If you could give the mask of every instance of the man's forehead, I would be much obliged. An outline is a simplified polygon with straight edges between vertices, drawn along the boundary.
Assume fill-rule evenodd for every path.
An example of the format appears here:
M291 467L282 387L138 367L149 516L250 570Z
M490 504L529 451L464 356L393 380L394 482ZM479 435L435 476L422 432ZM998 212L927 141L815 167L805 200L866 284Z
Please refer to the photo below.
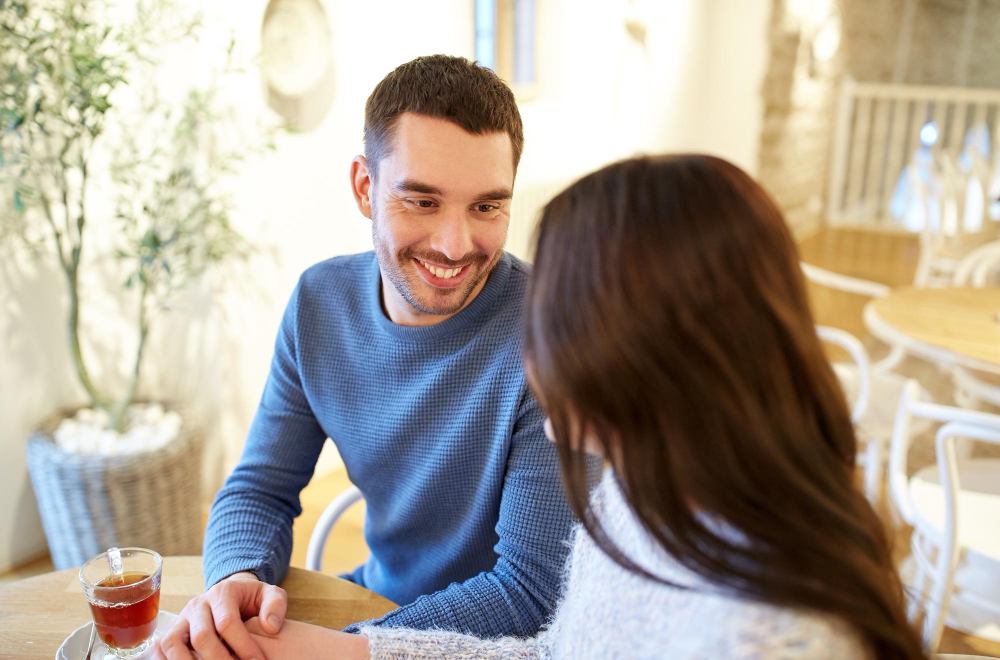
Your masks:
M514 175L510 137L505 133L473 134L454 124L445 120L406 113L401 117L390 149L379 166L391 190L432 194L465 198L488 196L498 199L508 197L513 185Z
M448 119L412 112L404 112L395 119L392 131L397 140L401 139L411 141L430 136L433 140L440 140L467 139L480 142L494 141L513 152L509 134L502 130L479 132L470 132L460 125Z

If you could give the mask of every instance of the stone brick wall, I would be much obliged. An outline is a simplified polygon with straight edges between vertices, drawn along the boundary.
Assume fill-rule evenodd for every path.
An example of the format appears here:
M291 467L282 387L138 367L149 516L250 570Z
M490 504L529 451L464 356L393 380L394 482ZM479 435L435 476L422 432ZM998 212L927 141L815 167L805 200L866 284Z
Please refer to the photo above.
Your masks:
M841 12L843 29L840 48L830 61L810 67L807 45L802 43L801 26L789 6L796 0L774 0L769 30L770 59L762 88L764 115L758 171L759 177L784 210L794 232L801 237L821 226L833 133L833 119L839 83L846 76L865 82L892 82L907 0L835 0ZM908 84L955 85L963 83L973 87L1000 87L1000 0L918 0L903 82ZM967 66L963 72L956 72L961 55L968 3L978 2Z

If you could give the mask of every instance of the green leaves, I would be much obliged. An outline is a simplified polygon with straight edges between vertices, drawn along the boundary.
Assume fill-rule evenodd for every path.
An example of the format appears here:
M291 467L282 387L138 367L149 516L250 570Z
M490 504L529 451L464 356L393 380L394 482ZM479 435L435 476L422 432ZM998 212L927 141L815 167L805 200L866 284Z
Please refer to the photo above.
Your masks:
M24 118L13 109L6 107L0 107L0 129L4 132L10 132L16 130L23 122Z
M194 87L180 100L161 100L155 80L159 49L197 38L201 17L186 15L173 0L132 0L136 16L130 23L111 22L113 0L0 0L0 241L17 236L33 251L43 247L55 254L67 277L71 301L77 301L77 272L88 226L111 222L100 233L117 237L111 252L121 269L121 284L140 299L142 334L148 329L145 311L168 309L172 296L217 264L246 257L251 248L230 220L233 206L229 191L231 178L249 155L265 150L271 133L257 129L244 136L233 130L234 119L222 111L218 93L223 79L238 70L234 64L235 40L219 53L224 65L208 86ZM101 178L100 195L112 201L114 212L94 218L86 199L94 177ZM98 406L113 401L91 383L81 357L75 364L80 381ZM109 166L92 173L88 167L98 152L110 158ZM78 346L76 308L69 312L71 344Z

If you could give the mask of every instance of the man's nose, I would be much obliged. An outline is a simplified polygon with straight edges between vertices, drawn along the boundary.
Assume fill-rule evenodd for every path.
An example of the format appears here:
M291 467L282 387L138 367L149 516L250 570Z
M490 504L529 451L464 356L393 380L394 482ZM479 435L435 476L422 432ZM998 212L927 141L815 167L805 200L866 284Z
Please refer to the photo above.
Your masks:
M458 261L473 251L473 244L469 219L464 212L456 211L442 218L432 237L431 248L443 254L453 261Z

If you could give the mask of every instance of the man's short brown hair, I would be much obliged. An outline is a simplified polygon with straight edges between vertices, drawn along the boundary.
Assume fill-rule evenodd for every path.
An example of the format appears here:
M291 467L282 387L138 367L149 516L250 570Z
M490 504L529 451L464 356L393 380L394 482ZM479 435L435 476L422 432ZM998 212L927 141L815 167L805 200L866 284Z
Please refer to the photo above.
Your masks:
M513 155L513 165L516 172L523 148L523 125L512 91L494 72L462 57L433 55L417 58L398 67L384 78L375 88L366 102L364 132L365 154L369 169L374 177L379 162L390 150L397 118L405 111L447 120L474 134L505 132L510 136Z

